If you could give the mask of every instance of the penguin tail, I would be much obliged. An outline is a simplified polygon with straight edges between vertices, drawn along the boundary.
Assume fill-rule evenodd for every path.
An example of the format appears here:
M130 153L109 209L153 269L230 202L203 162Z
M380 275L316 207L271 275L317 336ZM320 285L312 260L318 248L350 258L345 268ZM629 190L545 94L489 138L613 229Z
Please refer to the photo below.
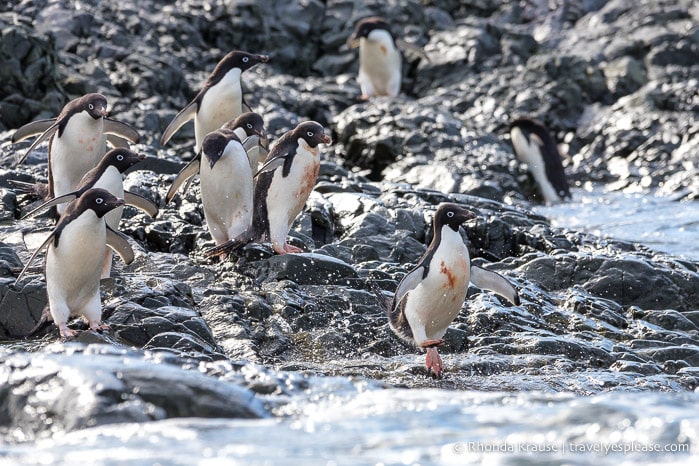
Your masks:
M36 335L40 331L44 329L51 324L53 320L50 314L49 306L47 304L42 312L41 316L39 320L36 324L23 338L27 339Z
M235 252L256 239L254 230L251 226L239 236L214 247L204 251L204 256L209 257L217 256L223 260L227 259L231 253Z
M20 194L25 194L38 199L46 199L48 196L48 184L39 182L34 183L30 183L17 180L7 180L10 185L14 188L15 193Z
M379 306L386 315L390 317L391 313L391 308L392 298L390 298L384 294L383 290L379 287L377 282L369 277L368 284L371 290L374 294Z

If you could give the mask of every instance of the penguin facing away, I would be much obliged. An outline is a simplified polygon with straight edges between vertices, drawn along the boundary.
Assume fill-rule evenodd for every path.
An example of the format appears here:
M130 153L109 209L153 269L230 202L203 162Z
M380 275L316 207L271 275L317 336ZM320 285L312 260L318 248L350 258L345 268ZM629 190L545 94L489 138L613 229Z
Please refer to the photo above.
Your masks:
M115 148L106 153L98 165L83 176L76 190L59 197L48 200L27 214L23 218L31 216L49 207L69 202L79 197L88 190L94 188L103 188L118 198L124 198L125 204L133 206L142 210L152 217L156 216L158 212L157 206L151 201L137 194L125 191L123 187L123 173L137 163L145 160L145 154L140 154L125 148ZM120 206L108 212L105 217L108 226L113 230L117 231L124 207ZM101 278L107 278L111 274L112 252L109 248L105 255L104 265Z
M27 150L17 163L21 163L38 145L47 140L49 141L48 196L52 198L74 191L85 173L96 166L107 150L106 141L120 147L128 146L128 142L138 142L139 134L128 125L107 118L107 100L102 94L93 93L85 95L66 104L56 120L41 120L30 123L17 130L11 141L17 142L37 134L43 129L43 131ZM58 205L59 214L63 212L66 206Z
M400 92L402 77L402 58L388 24L382 17L369 17L361 20L357 23L354 30L347 43L352 48L359 47L359 67L358 80L362 92L361 99L367 99L374 96L397 96Z
M571 198L570 189L562 163L562 159L556 144L548 131L542 123L537 120L529 118L521 118L513 121L510 125L510 134L515 153L522 162L527 164L527 168L534 178L540 189L544 199L547 204L557 203Z
M319 144L332 144L331 138L325 134L323 126L313 121L308 121L299 124L292 130L284 134L273 146L263 167L258 171L253 200L254 207L252 225L241 235L207 251L207 255L227 255L252 241L270 241L275 252L280 254L301 252L301 249L286 243L286 238L293 222L303 208L316 182L320 165Z
M213 71L208 77L200 91L191 102L178 113L165 129L159 143L164 146L179 129L190 120L194 118L195 132L195 153L199 152L204 137L211 132L216 130L228 121L233 119L249 109L244 100L241 79L241 74L258 63L267 63L270 58L266 55L253 54L241 51L231 51L220 60Z
M386 298L379 289L374 289L380 305L388 316L389 326L398 337L409 343L426 350L426 372L437 378L442 378L444 366L436 348L445 344L443 338L451 323L459 314L467 294L469 284L498 293L516 306L520 303L517 291L505 278L496 273L471 265L468 250L459 233L460 224L475 217L472 212L454 203L441 203L435 213L433 223L434 236L425 253L412 270L402 278L392 299Z
M68 205L53 231L40 247L36 250L16 280L15 285L20 281L38 254L46 247L45 272L49 314L58 327L62 338L74 337L78 332L68 328L67 323L70 316L81 316L88 321L91 330L98 330L109 328L101 323L101 305L99 289L100 277L105 251L108 246L116 251L127 264L133 260L133 252L125 236L107 227L104 217L107 213L125 204L123 199L119 199L104 189L95 188L89 190Z

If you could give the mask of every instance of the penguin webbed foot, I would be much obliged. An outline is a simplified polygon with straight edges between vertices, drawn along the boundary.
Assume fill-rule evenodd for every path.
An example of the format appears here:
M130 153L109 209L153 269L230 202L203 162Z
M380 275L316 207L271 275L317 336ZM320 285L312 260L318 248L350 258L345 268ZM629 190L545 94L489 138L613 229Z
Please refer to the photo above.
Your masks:
M430 376L435 379L440 379L443 377L443 373L444 367L443 362L435 346L432 346L427 348L426 358L425 363L427 371L427 376Z
M60 336L62 340L68 340L76 338L79 333L80 333L78 330L70 329L67 325L66 323L59 325L59 330Z
M289 253L300 253L304 250L300 248L287 243L285 243L282 247L275 245L273 247L274 251L281 255Z
M100 322L90 322L90 330L92 330L96 332L101 334L105 332L107 332L111 330L111 328L108 324L104 324Z

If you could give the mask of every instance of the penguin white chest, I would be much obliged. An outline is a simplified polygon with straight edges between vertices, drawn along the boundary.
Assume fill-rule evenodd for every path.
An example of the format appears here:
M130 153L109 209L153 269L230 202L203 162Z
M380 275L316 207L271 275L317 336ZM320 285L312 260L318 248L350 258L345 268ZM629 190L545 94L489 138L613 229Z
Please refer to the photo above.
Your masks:
M424 336L428 339L440 339L445 333L447 328L460 312L467 293L470 276L470 260L467 248L458 232L445 225L442 229L441 241L430 262L429 272L422 282L408 295L405 310L406 316L411 325L416 341L423 332L414 326L421 326L424 330Z
M94 119L85 112L80 112L69 119L60 138L57 132L53 137L51 145L51 165L54 194L58 196L65 194L74 190L85 173L96 166L106 151L106 137L104 133L104 122L102 118Z
M237 141L230 141L221 156L212 168L207 157L202 158L200 171L202 204L210 232L217 245L237 236L247 229L252 220L253 204L253 180L247 156L241 144Z
M363 94L367 96L380 95L395 96L400 92L401 77L401 55L395 47L393 39L387 31L381 30L376 30L371 32L367 38L362 38L360 44L360 64L358 80Z
M52 309L60 308L66 305L73 315L79 312L92 300L99 299L99 285L100 275L106 250L106 229L104 220L97 217L94 211L88 210L65 226L59 237L58 248L53 243L49 246L46 259L46 282L49 301Z
M198 146L207 134L219 128L228 121L236 117L242 113L242 106L241 71L239 68L233 68L217 83L206 91L199 105L195 120L195 134Z
M532 133L528 140L519 128L515 127L511 131L511 139L517 156L522 162L527 164L527 168L530 172L539 186L547 203L559 202L560 198L546 174L546 167L542 152L543 143L537 135Z

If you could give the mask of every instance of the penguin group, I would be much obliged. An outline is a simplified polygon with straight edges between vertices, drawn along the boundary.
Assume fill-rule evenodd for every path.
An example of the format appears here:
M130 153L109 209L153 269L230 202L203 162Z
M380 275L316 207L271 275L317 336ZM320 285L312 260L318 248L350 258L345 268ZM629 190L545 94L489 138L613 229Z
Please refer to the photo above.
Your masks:
M188 189L198 174L202 209L214 246L203 253L223 260L251 242L268 242L276 254L299 253L303 250L286 242L289 230L304 207L319 174L321 146L333 144L329 133L318 121L302 121L270 145L262 115L252 112L243 95L242 74L254 66L271 62L269 56L234 50L225 55L216 65L193 100L177 113L159 138L162 147L191 119L194 123L194 157L176 175L163 201L170 204L179 191ZM147 157L129 148L140 140L136 129L108 117L106 97L95 92L69 102L55 119L35 121L15 131L12 142L37 137L19 159L20 163L43 142L48 142L48 184L14 182L18 190L41 198L43 202L27 215L33 215L51 208L57 218L55 227L43 244L37 248L16 280L18 284L41 251L46 249L45 274L48 302L45 317L54 321L63 339L77 335L68 325L70 316L82 316L92 330L107 330L101 319L100 278L110 277L113 252L127 265L135 258L127 237L118 231L124 205L135 206L155 218L159 209L153 201L124 190L123 175ZM391 298L370 283L395 335L425 351L427 373L441 378L445 368L436 348L443 346L445 333L462 308L470 284L497 293L516 306L521 302L514 286L499 274L471 265L468 249L459 229L476 215L459 204L441 203L433 215L432 240L417 264L403 277ZM381 96L394 97L401 93L402 57L397 45L411 47L393 37L386 19L371 16L358 22L346 45L359 48L359 70L357 79L363 100ZM557 202L571 197L555 143L541 123L524 117L513 122L509 132L515 152L539 183L546 202Z

